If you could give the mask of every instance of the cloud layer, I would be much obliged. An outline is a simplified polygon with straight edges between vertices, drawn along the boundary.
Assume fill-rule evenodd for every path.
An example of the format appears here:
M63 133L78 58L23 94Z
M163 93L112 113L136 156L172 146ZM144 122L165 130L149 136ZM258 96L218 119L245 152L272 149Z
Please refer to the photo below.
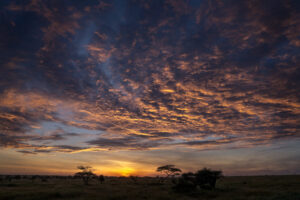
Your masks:
M31 1L4 1L0 3L1 10L0 33L1 37L0 86L0 147L5 148L13 148L22 153L34 154L38 153L125 150L173 149L180 147L202 150L227 148L231 149L270 144L278 140L292 140L299 137L300 125L300 64L299 60L300 4L296 1L235 1L224 3L220 1L78 1L51 1L33 0Z

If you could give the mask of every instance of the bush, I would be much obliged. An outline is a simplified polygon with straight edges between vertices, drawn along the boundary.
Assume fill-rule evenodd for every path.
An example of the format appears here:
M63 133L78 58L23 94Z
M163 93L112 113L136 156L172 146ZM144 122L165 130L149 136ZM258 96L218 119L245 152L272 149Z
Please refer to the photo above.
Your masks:
M196 172L195 175L196 180L196 184L200 186L200 188L205 189L214 189L216 184L216 181L222 177L223 177L222 172L223 171L215 171L205 168L203 168L203 169Z
M104 176L103 175L99 175L98 178L99 182L102 184L105 180Z
M215 171L205 168L203 168L203 169L196 172L197 173L193 173L191 172L182 174L182 176L178 179L178 183L174 186L174 189L179 192L188 192L196 189L198 185L201 189L214 189L216 184L216 181L222 177L222 171Z
M195 175L192 173L191 172L187 173L182 174L182 176L178 179L178 183L174 186L174 189L178 192L189 192L193 190L197 187L197 185L195 181L196 179L195 180Z

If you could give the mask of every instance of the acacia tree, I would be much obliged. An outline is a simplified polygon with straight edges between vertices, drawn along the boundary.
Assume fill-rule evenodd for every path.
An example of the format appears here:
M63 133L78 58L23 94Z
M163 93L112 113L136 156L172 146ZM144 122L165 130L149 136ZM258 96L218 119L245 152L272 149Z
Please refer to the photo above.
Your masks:
M158 167L156 171L161 173L165 175L166 179L170 177L172 177L172 179L175 175L179 175L181 173L181 169L175 167L175 165L166 165Z
M96 176L92 171L92 167L88 166L78 166L77 168L81 170L80 172L75 173L74 177L75 176L76 177L80 177L83 181L85 185L88 185L89 179L94 178L92 177L96 177Z

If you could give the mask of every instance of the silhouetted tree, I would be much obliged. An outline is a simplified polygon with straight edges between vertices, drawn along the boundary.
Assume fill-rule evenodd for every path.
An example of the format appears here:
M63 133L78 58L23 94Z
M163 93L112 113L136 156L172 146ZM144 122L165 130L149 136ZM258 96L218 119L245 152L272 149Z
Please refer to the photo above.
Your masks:
M172 176L179 175L181 171L181 169L175 167L175 165L163 165L165 166L158 167L156 171L159 172L160 172L166 175L166 177L170 177Z
M77 168L81 170L81 172L74 173L76 174L73 176L78 177L80 177L83 181L85 185L88 185L89 179L94 178L92 177L96 177L96 175L92 172L92 168L89 166L78 166Z
M98 177L98 181L99 180L101 184L105 181L105 179L103 175L99 175Z
M166 165L158 167L156 171L161 173L165 175L165 179L162 180L164 180L170 177L174 178L175 175L180 175L181 171L181 169L175 167L175 165Z
M212 189L215 188L216 182L216 181L222 177L223 177L222 172L223 171L215 171L205 168L203 168L203 169L196 172L195 174L196 184L200 186L200 188L208 188Z
M194 190L198 186L202 189L211 189L215 188L216 182L219 179L223 176L221 171L215 171L205 168L201 169L203 170L199 170L195 173L190 172L182 174L182 176L178 179L178 183L174 186L174 189L179 192L188 192Z

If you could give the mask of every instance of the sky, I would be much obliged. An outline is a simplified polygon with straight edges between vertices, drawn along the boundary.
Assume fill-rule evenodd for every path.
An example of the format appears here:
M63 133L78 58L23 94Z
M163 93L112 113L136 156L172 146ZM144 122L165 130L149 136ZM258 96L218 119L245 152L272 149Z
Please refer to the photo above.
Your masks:
M167 0L163 1L137 0L86 1L78 0L1 0L0 8L0 174L59 174L64 175L76 173L78 165L91 165L97 174L121 176L155 176L157 166L174 164L185 172L198 170L204 167L223 171L225 175L245 175L300 174L300 2L296 0L251 0L247 1L227 0Z

